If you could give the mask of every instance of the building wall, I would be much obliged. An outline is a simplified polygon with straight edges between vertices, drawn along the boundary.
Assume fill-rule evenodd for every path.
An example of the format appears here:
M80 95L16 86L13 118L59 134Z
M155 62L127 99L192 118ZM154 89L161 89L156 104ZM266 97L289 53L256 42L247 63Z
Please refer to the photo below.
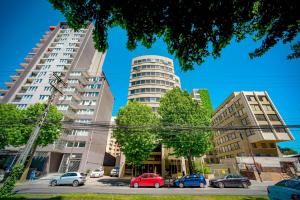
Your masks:
M273 127L276 125L286 125L271 100L267 92L234 92L215 110L213 117L213 126L218 127L245 127L249 126L256 127L263 127L261 128L242 130L243 129L235 130L219 130L215 131L214 136L215 149L207 155L206 161L210 163L216 163L220 162L220 159L233 158L237 156L280 156L280 152L276 144L277 142L293 140L293 137L288 129L278 128Z
M52 88L50 82L53 78L51 73L56 72L68 85L62 90L63 94L55 99L55 103L60 111L64 113L65 128L61 136L55 143L42 148L38 148L37 152L48 152L49 162L45 170L53 172L57 167L59 162L59 172L70 171L84 171L97 168L102 165L105 151L108 129L104 129L94 126L89 126L86 124L97 123L102 123L110 120L114 101L109 84L102 70L102 65L105 58L105 54L96 51L94 47L92 36L93 25L75 32L69 28L66 23L61 23L57 26L52 26L41 43L37 45L39 49L33 49L34 54L30 53L31 57L25 59L27 63L20 64L26 68L21 72L21 76L13 82L12 86L6 90L1 90L2 94L1 103L15 103L20 109L25 108L32 104L39 103L46 103L49 96L52 92Z

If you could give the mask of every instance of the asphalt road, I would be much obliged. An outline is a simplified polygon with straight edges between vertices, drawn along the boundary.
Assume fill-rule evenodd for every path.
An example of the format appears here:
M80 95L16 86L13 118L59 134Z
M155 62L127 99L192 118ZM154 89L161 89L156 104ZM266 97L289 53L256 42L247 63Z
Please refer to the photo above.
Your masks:
M238 188L223 188L223 189L207 187L205 188L158 188L160 189L152 188L129 188L129 179L122 179L105 177L98 179L88 179L85 185L77 187L67 186L60 186L52 187L48 185L49 180L38 180L31 182L27 182L23 184L18 186L15 191L18 194L57 194L78 193L113 194L138 194L161 195L226 195L234 195L257 196L255 195L266 196L267 194L267 185L274 184L271 182L263 182L265 183L253 182L252 185L248 189Z

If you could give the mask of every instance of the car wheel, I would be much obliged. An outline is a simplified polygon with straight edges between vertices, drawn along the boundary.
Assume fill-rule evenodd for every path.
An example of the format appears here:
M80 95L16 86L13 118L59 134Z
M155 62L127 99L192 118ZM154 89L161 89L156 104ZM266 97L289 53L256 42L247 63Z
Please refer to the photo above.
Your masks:
M248 188L248 184L244 182L242 184L243 189L244 188Z
M179 183L179 187L182 188L184 187L184 184L183 183Z
M200 188L204 188L204 184L202 183L200 183Z
M155 188L159 188L160 186L160 184L159 183L155 183L154 186Z
M138 188L139 186L139 184L138 183L134 183L134 188Z
M51 181L50 185L53 187L57 185L57 181L53 180L54 181Z
M77 187L79 184L80 183L76 180L74 181L73 182L73 187Z
M219 188L224 188L224 184L221 182L219 182L218 185Z

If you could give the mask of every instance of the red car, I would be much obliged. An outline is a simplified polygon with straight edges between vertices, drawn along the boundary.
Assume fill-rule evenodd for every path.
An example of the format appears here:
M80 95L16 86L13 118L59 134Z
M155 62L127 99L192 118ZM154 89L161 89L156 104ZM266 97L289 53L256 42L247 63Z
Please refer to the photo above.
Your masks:
M145 173L140 176L132 179L130 183L130 186L135 188L142 187L153 187L158 188L163 186L164 184L164 179L158 175L154 173Z

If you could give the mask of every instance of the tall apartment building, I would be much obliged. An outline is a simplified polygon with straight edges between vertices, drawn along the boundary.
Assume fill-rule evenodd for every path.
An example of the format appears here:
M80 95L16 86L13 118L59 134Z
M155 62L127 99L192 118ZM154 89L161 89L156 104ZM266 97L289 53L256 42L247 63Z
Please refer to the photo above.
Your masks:
M165 57L154 55L146 55L133 58L131 66L131 70L129 87L128 92L128 101L137 101L152 107L153 111L156 112L159 106L160 99L165 92L175 87L180 87L180 81L179 77L175 75L174 68L173 60ZM140 173L145 172L155 172L164 175L167 168L170 171L175 173L182 170L182 159L175 158L169 155L170 150L159 146L150 154L148 160L144 161L142 166L138 170ZM125 166L125 173L131 173L131 170L129 166ZM121 165L124 164L121 157Z
M120 148L120 147L116 141L116 140L113 136L113 129L110 129L109 132L107 140L106 152L115 157L116 157L121 155ZM114 125L115 125L115 118L117 117L112 117L111 120L111 124Z
M95 169L102 165L104 156L108 131L99 129L92 126L85 126L85 124L101 121L110 121L113 102L113 97L108 83L102 70L105 54L99 53L94 47L92 36L93 26L91 25L76 32L69 28L67 24L62 22L57 26L51 26L49 31L44 35L37 47L32 50L25 59L25 62L20 64L23 68L16 70L18 75L12 76L13 81L5 84L9 87L2 91L1 103L11 103L22 109L36 103L42 103L47 101L52 91L50 83L54 81L52 75L55 71L61 78L67 82L68 86L63 89L63 94L54 101L58 109L64 113L64 121L70 121L65 126L61 137L53 144L42 148L38 148L36 156L40 158L44 158L44 163L37 165L38 170L47 172L84 171L88 169Z
M180 81L179 77L175 75L173 61L170 59L165 57L152 55L146 55L144 56L137 57L132 60L132 64L128 94L128 101L136 101L141 102L153 108L153 111L156 111L159 106L159 102L161 97L168 89L172 89L174 87L180 87Z
M230 126L240 127L246 126L259 127L258 126L262 128L243 130L219 130L214 133L214 141L215 147L214 151L207 155L206 161L209 163L218 163L222 160L238 157L248 157L252 156L261 157L277 157L281 155L276 143L295 139L287 128L277 127L275 126L286 125L272 101L267 92L233 92L215 111L213 117L213 125L216 127L232 127Z

